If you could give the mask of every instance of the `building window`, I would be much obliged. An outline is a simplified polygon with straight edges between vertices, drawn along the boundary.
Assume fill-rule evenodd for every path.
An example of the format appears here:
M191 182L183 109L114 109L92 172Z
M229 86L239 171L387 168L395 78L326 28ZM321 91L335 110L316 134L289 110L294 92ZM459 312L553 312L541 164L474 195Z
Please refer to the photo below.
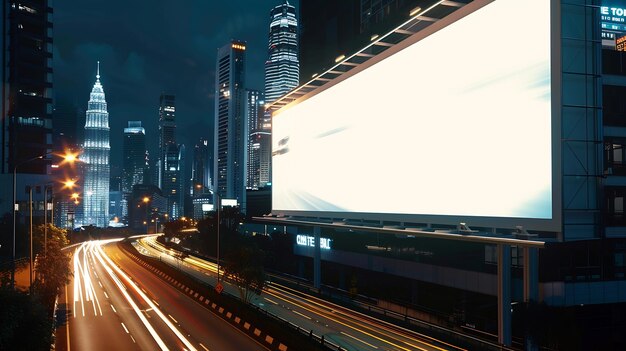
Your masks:
M603 116L604 124L610 126L617 126L626 127L626 99L622 98L626 95L626 87L622 86L604 85L603 88L603 112L602 110Z
M605 221L607 225L612 226L626 226L626 222L624 214L624 198L626 195L626 188L622 187L606 187L605 190Z
M626 175L626 158L625 160L626 152L624 152L626 146L626 140L618 139L609 139L605 140L604 147L604 175Z

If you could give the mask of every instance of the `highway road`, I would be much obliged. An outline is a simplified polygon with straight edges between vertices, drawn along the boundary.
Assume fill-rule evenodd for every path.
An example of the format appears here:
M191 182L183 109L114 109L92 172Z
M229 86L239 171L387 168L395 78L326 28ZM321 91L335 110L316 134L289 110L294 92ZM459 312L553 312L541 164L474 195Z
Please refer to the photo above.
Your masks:
M86 242L76 247L72 260L74 276L59 299L66 320L56 330L57 350L218 350L267 350L263 346L209 311L201 307L198 303L172 287L126 256L112 240Z
M306 330L311 330L317 335L321 336L346 350L357 351L391 350L416 351L464 350L461 348L425 335L417 333L331 303L275 283L270 283L263 292L262 296L254 296L252 303L272 313L288 320ZM190 255L181 260L179 253L164 246L154 236L140 239L133 244L141 254L159 257L163 261L211 284L216 284L217 266L213 263ZM238 296L237 288L224 283L226 291L234 295Z

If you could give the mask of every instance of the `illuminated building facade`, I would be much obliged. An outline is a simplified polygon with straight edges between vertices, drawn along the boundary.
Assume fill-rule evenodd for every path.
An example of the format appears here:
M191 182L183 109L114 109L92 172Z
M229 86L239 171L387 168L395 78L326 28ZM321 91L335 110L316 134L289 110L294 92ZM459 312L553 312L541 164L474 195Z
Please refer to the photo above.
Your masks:
M184 211L184 145L176 144L175 132L176 128L175 119L176 114L175 99L175 95L161 94L160 98L159 113L159 144L160 156L157 163L158 173L158 180L157 184L162 191L164 197L168 198L168 208L167 212L171 219L175 219L181 217Z
M161 94L159 101L159 149L160 151L159 158L157 162L157 171L158 173L157 186L162 189L163 185L164 169L164 163L166 148L169 144L176 144L175 139L175 115L176 111L175 104L175 95Z
M237 201L241 210L245 213L246 159L246 154L248 137L247 132L247 125L245 113L245 42L234 40L218 50L216 65L215 100L214 177L214 191L223 199L233 199Z
M109 137L110 133L106 99L100 80L99 67L99 61L96 80L91 93L86 113L85 136L81 158L84 173L83 194L83 210L81 222L84 225L94 225L98 227L107 227L109 220L109 194L110 172L109 158L110 150Z
M297 39L298 23L296 17L296 11L294 6L285 1L284 3L273 8L270 13L270 24L268 48L268 58L265 64L265 93L267 102L271 102L290 91L298 85L299 77L298 38Z
M176 219L183 216L184 212L184 181L183 177L184 173L184 167L185 147L181 144L168 144L165 150L163 162L164 166L161 191L162 190L163 194L168 200L168 213L171 219Z
M268 117L266 119L264 108L265 103L264 98L264 94L255 90L248 90L246 93L246 110L245 112L248 123L248 133L247 160L246 165L247 169L246 180L246 189L258 189L266 186L271 182L270 175L271 149L271 125Z

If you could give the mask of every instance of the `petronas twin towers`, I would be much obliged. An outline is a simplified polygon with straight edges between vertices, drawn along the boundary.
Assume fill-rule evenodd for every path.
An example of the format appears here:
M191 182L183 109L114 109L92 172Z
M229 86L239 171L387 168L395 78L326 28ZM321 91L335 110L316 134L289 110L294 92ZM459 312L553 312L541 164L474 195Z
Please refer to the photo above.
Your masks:
M81 159L83 166L83 189L82 200L83 206L82 225L94 225L98 227L107 227L109 222L109 192L110 170L109 162L110 146L109 137L110 133L107 108L104 91L100 82L99 61L95 82L91 92L86 113L85 137Z

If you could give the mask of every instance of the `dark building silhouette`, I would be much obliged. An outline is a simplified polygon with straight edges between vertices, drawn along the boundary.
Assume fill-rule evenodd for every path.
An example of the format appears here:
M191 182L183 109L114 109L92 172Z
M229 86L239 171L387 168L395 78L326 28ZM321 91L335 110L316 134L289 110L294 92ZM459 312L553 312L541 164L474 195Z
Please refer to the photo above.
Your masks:
M128 208L128 223L129 227L138 231L143 231L154 226L153 220L157 220L162 221L165 217L168 204L167 198L163 196L161 190L154 185L138 184L133 187L131 195L129 199Z
M137 184L144 184L144 176L147 172L146 151L146 137L145 130L141 125L141 121L128 121L128 128L124 128L123 153L123 164L122 187L122 191L129 193L132 191L132 187Z
M435 0L344 0L340 1L326 0L318 1L301 1L299 9L300 41L300 85L310 80L315 73L319 74L333 66L335 58L341 55L348 55L353 53L367 45L373 35L382 35L409 19L410 11L418 7L425 8L435 3ZM463 0L458 2L467 3Z
M50 180L50 164L57 161L47 157L43 159L30 160L52 151L52 48L52 8L47 0L35 0L25 2L3 1L0 10L0 15L2 26L0 40L1 53L0 76L1 81L0 88L0 178L4 189L0 190L0 213L12 212L12 175L14 168L18 165L17 202L27 201L27 194L24 187L28 184L41 184Z

